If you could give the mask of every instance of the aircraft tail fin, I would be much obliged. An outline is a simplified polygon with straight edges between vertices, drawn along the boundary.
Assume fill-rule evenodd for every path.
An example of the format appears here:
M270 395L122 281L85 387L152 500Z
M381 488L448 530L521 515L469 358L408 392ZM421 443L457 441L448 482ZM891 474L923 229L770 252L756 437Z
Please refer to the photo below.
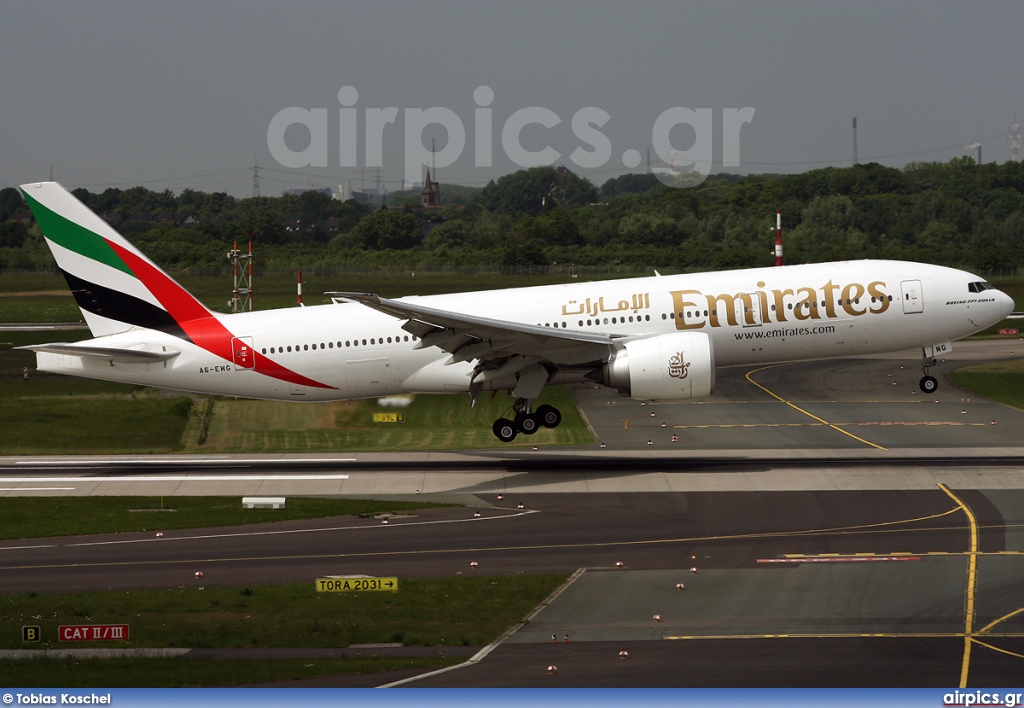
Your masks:
M143 327L182 336L184 323L213 316L210 311L109 225L56 181L22 185L21 189L55 259L93 335L97 337L126 331L134 327Z

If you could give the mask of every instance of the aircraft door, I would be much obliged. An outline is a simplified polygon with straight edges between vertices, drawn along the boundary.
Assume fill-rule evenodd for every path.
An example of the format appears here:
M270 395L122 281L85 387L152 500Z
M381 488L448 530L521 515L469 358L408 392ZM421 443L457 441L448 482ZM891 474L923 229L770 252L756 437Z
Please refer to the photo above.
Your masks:
M249 370L253 369L255 365L255 359L253 350L251 337L234 337L231 342L234 367L235 371Z
M903 310L905 314L923 313L923 297L921 281L917 280L910 280L901 282Z
M760 327L763 323L763 314L761 310L760 296L756 293L747 293L736 298L736 312L741 325L744 327Z

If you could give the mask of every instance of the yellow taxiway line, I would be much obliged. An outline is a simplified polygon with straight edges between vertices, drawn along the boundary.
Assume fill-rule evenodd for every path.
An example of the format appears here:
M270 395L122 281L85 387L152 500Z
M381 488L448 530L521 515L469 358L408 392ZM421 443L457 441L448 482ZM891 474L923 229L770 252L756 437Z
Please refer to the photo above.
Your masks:
M764 386L753 380L752 375L761 371L773 368L779 365L772 365L752 370L745 375L745 378L752 384L779 401L805 415L821 423L868 446L881 450L886 450L888 449L866 440L845 430L844 429L821 418L796 405L792 402L776 394Z

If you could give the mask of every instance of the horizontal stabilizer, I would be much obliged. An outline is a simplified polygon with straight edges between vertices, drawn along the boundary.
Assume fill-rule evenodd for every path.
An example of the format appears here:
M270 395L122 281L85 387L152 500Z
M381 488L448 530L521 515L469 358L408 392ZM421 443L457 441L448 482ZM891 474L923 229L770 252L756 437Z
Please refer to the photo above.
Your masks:
M71 343L49 343L23 346L15 348L64 355L95 357L120 363L150 363L170 360L179 355L180 351L165 351L157 352L135 349L105 347Z

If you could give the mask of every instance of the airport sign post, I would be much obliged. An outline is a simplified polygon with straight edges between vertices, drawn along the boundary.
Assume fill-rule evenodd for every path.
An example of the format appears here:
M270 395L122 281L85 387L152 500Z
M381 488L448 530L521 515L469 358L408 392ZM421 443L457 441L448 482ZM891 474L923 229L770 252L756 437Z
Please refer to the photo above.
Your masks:
M405 422L405 416L401 413L394 413L385 412L381 413L373 413L373 421L379 423L396 423Z
M103 625L61 625L58 629L58 637L60 642L86 641L124 641L129 639L129 624L105 624Z
M316 582L316 592L339 592L362 591L383 591L397 593L398 589L398 577L340 577L336 578L319 578Z

